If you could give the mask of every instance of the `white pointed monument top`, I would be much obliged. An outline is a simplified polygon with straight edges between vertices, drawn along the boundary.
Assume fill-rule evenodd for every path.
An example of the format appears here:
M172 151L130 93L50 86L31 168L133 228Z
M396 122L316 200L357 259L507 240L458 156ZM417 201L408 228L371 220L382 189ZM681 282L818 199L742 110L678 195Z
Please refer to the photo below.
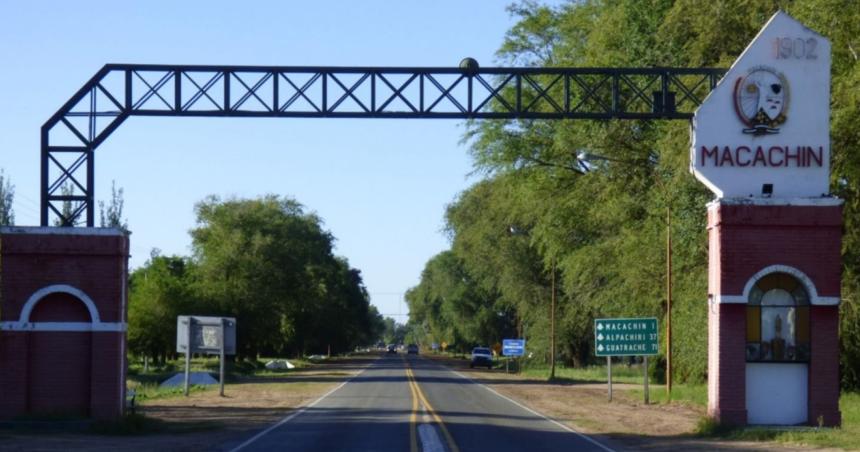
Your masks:
M819 197L829 192L830 154L829 121L831 47L829 40L808 28L784 12L779 11L770 19L696 111L692 126L691 169L694 175L720 198L774 197L780 198Z

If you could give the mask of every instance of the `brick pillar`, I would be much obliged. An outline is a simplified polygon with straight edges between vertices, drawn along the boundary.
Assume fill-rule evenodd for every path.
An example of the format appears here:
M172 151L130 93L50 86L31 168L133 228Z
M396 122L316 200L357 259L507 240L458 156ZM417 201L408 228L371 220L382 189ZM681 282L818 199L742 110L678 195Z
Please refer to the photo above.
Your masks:
M810 314L811 356L809 368L809 423L817 426L820 418L824 426L841 426L841 414L839 410L840 381L839 374L839 317L838 306L812 306Z
M93 362L91 380L90 416L97 419L108 419L117 417L122 415L124 406L125 390L125 372L118 372L117 368L124 359L125 355L124 333L103 332L92 336L92 352ZM112 366L99 365L99 361L105 361L116 364ZM116 401L124 401L120 404Z
M0 227L0 364L0 418L67 412L71 414L99 419L115 419L123 414L125 401L127 290L129 240L123 232L115 229L89 228ZM65 368L68 377L79 380L67 388L56 386L62 380Z
M6 418L20 416L27 412L27 392L28 368L27 364L28 348L28 333L22 332L6 332L0 331L0 386L0 418Z
M709 315L709 346L708 391L709 395L708 414L721 423L733 425L745 425L747 421L745 377L746 366L745 351L746 306L739 304L711 304Z
M747 424L746 389L746 311L750 287L760 278L771 272L789 273L804 285L810 298L810 356L808 379L808 423L817 425L819 415L827 426L839 425L841 421L838 405L839 395L839 374L838 307L841 283L841 241L842 213L841 200L831 198L785 199L719 199L708 206L709 261L709 350L708 368L709 414L722 423L741 425Z

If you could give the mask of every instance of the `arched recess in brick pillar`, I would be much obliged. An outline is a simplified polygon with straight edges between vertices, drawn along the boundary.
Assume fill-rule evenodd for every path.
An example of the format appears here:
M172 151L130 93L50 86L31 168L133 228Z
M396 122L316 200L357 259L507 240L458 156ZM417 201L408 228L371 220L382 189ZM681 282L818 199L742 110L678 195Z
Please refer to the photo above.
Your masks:
M803 286L806 290L810 299L810 304L815 305L838 305L841 300L837 297L823 297L818 294L818 290L811 278L802 271L794 267L786 265L771 265L759 271L748 280L744 288L743 294L739 297L732 297L722 296L724 302L735 302L746 303L753 288L757 281L770 274L777 273L785 273L790 275L797 279Z
M27 386L27 412L35 414L90 415L91 395L91 380L93 368L93 331L110 331L118 327L113 324L101 322L98 310L94 302L87 294L72 286L59 284L45 287L32 294L23 307L18 322L6 322L5 329L27 331L30 337L27 343L27 373L30 377Z
M760 270L747 281L741 296L722 297L730 302L746 304L746 337L745 404L748 424L774 424L783 425L817 423L818 416L826 416L828 424L838 423L838 412L820 401L824 398L821 387L829 387L831 382L827 379L829 368L839 366L833 359L828 359L828 339L834 332L822 327L822 320L839 305L839 297L821 296L814 280L801 270L787 265L771 265Z
M811 309L813 305L832 304L833 300L819 296L814 282L804 273L798 269L787 265L771 265L754 274L745 285L743 296L746 305L746 368L745 372L747 421L751 424L772 424L781 425L804 424L809 423L810 329Z

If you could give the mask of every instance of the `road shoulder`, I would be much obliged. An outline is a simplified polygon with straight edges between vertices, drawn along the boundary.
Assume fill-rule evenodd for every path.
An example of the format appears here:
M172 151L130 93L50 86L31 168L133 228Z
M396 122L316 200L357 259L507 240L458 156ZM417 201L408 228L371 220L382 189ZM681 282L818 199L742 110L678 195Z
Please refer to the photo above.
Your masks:
M378 355L365 355L333 360L310 368L268 377L242 379L226 386L225 397L220 397L217 388L193 393L187 398L181 397L153 400L139 405L138 412L158 427L145 433L128 435L116 434L100 435L59 430L48 434L30 429L13 428L0 430L4 450L42 450L49 451L82 450L103 451L126 450L221 450L226 443L236 445L317 399L359 373L376 359Z
M768 451L775 450L808 450L808 448L795 447L773 442L741 442L697 437L693 433L699 419L705 414L702 408L691 404L679 403L645 405L642 400L632 397L629 391L638 385L614 385L613 402L608 402L606 384L561 382L554 383L526 378L496 370L469 369L468 361L425 355L448 368L580 433L588 435L616 450L676 451L681 450L701 451L722 450L730 451L739 450Z

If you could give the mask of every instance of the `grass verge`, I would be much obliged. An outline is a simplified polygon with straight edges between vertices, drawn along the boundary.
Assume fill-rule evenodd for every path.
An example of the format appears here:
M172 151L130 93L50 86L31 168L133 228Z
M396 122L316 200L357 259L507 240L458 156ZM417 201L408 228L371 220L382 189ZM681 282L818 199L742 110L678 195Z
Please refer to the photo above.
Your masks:
M555 372L555 378L559 380L568 380L580 382L584 382L603 383L607 382L607 370L605 365L596 365L579 368L572 368L557 366ZM612 368L612 381L615 383L642 383L644 378L642 364L636 364L629 365L625 364L614 364ZM520 374L528 378L548 380L550 375L550 370L548 366L530 366L522 368Z
M136 402L171 398L183 396L184 390L183 386L173 387L161 387L160 383L177 373L184 371L184 359L169 360L159 365L150 365L148 370L144 373L143 364L138 360L132 360L129 365L127 384L128 389L133 389L136 393ZM266 369L265 364L270 358L261 358L260 360L248 361L228 362L225 370L227 383L234 382L238 379L261 377L284 376L298 369L309 367L314 364L306 360L296 359L289 359L296 369ZM220 370L217 357L197 357L191 360L191 372L208 372L214 375L216 379ZM205 391L215 389L217 385L204 386L200 385L194 385L189 388L190 393Z
M671 400L667 395L666 387L662 384L656 385L651 384L649 387L649 399L651 403L657 403L664 404L672 402L688 403L694 405L703 407L707 407L707 385L703 384L673 384ZM630 394L635 398L644 399L644 388L630 389Z
M708 417L699 422L696 434L705 437L716 437L730 440L749 441L774 441L782 443L808 446L842 448L849 450L860 450L860 393L843 393L840 398L840 408L842 415L842 426L838 428L792 427L781 428L773 427L763 427L729 428L721 426Z

